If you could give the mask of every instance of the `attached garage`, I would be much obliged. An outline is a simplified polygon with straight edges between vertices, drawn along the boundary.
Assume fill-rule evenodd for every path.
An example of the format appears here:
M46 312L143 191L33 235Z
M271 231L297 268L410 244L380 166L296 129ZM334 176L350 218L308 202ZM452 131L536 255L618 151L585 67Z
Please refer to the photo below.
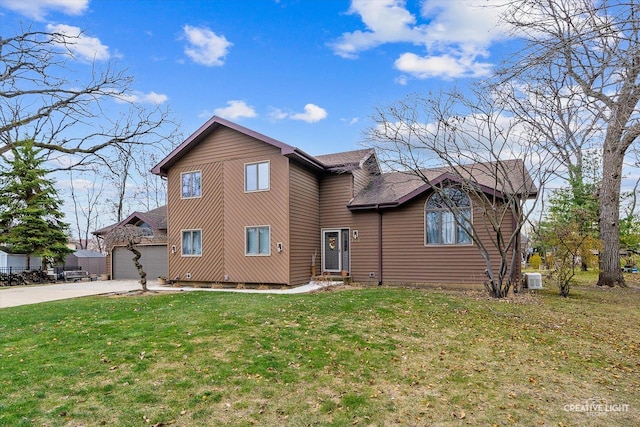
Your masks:
M147 274L147 280L154 280L159 277L167 277L168 272L167 245L147 245L145 246L139 246L138 249L142 255L140 261L144 270ZM115 247L112 252L112 275L114 280L138 280L139 276L138 272L133 262L133 253L123 247Z

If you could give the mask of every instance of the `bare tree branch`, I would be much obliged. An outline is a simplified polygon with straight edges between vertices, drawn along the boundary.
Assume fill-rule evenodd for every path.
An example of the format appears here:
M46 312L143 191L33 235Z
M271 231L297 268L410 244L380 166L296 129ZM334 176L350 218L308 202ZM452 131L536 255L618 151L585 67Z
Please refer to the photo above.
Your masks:
M74 61L72 48L80 37L55 32L25 31L21 34L0 39L0 155L7 152L26 135L35 141L36 146L57 154L70 156L72 161L61 169L87 165L91 162L100 161L110 147L119 147L138 144L160 144L175 131L175 124L171 123L169 112L156 106L149 108L139 104L130 96L133 79L122 71L114 71L109 64L100 70L95 62L88 81L82 82L74 77L80 64Z
M525 96L532 97L540 92L545 96L527 104L534 107L529 123L542 132L546 129L561 129L565 124L564 134L547 134L541 148L549 147L558 152L567 167L580 165L579 154L563 151L562 144L579 142L574 146L568 145L580 154L589 145L597 147L602 157L602 183L599 198L600 212L599 231L603 246L600 261L599 285L626 286L620 267L620 202L622 171L625 157L632 145L640 136L640 26L639 5L634 1L604 0L596 2L589 0L511 0L504 19L527 44L514 61L498 73L498 83L526 86ZM570 118L568 106L576 113L572 116L583 123L574 120L558 121L552 126L544 119ZM572 106L562 104L567 98L576 103ZM572 94L570 98L557 89L567 90ZM544 114L550 107L554 113Z
M504 107L485 91L478 89L471 99L455 92L426 97L415 94L384 109L379 109L374 116L375 126L368 131L367 139L376 150L385 169L417 177L430 186L453 216L456 223L470 236L485 262L488 280L485 284L490 294L495 297L504 297L520 278L516 275L521 260L517 258L522 228L533 211L535 203L528 199L535 193L534 181L543 186L549 176L542 164L545 159L538 157L519 123L507 115ZM457 202L452 196L449 188L458 188L470 197L475 209L482 219L470 221L462 214ZM533 180L529 173L529 169L536 171Z

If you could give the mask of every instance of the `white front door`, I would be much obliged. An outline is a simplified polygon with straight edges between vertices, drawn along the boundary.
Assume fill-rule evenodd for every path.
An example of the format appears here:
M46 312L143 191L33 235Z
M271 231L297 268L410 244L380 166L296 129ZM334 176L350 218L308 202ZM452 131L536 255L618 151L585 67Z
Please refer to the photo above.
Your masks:
M322 249L322 271L325 272L337 273L343 271L349 271L349 253L350 239L349 229L327 229L322 231L322 240L323 244Z

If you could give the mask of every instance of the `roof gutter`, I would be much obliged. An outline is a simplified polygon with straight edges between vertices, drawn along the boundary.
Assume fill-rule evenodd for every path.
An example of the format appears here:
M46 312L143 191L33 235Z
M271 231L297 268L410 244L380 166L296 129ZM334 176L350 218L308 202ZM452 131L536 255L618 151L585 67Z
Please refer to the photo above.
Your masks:
M371 210L373 209L377 211L383 209L394 208L400 205L396 200L395 202L379 203L375 204L357 205L350 205L346 207L351 211L362 210Z

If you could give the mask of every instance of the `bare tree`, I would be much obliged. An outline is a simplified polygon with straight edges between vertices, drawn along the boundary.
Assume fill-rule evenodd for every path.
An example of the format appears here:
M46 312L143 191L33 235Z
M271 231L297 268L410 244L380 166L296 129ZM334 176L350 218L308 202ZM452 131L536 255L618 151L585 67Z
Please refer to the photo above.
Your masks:
M94 62L90 77L84 82L74 77L78 72L79 62L75 61L73 46L79 42L80 37L56 32L23 31L22 34L0 39L0 155L9 151L27 134L34 142L36 147L71 158L60 169L77 167L99 159L108 164L105 158L111 155L109 148L142 143L157 143L165 139L162 133L173 133L172 126L167 112L156 107L148 108L136 103L131 90L133 79L122 71L114 71L109 64L101 70Z
M575 197L579 198L587 178L593 180L594 176L600 177L600 167L599 162L603 132L601 112L593 107L588 97L576 86L569 86L563 73L553 66L541 67L536 74L537 80L501 82L492 89L494 94L503 101L523 125L529 128L530 133L538 135L536 139L540 148L554 155L560 163L558 169L554 171L554 175L561 180L568 182ZM592 170L597 163L597 171Z
M630 147L640 136L640 28L639 4L631 0L604 0L596 2L589 0L511 0L503 19L513 27L515 34L528 42L519 56L500 75L503 81L525 82L534 88L548 86L548 79L556 79L559 87L574 89L583 97L581 112L586 123L602 133L602 183L599 198L599 234L603 244L598 285L626 286L620 267L620 198L624 159Z
M139 189L136 193L135 198L144 206L146 210L151 210L166 204L166 196L167 188L166 181L157 176L150 173L149 171L165 157L166 153L162 151L144 149L135 164L136 171L140 177L140 184Z
M486 91L477 90L474 98L467 98L457 93L426 97L415 94L384 109L378 109L374 117L376 125L368 131L367 138L376 150L385 169L404 173L421 179L432 188L445 208L452 212L456 224L465 230L485 261L487 279L485 286L492 297L504 297L519 279L517 274L521 260L518 256L522 229L536 204L530 198L538 194L527 167L534 167L536 181L542 186L548 176L539 164L543 159L535 157L529 135L521 133L522 129ZM458 193L450 191L451 187L460 189L469 196L482 219L470 220L469 216L462 213L455 198ZM435 176L431 171L438 166L442 169ZM443 174L449 178L442 181Z
M105 247L113 253L114 247L119 245L124 246L133 254L132 260L137 270L140 277L140 282L143 293L148 291L146 273L143 266L140 261L142 255L138 247L143 242L146 240L153 239L153 237L145 237L143 228L130 224L117 226L108 232L105 239Z
M73 205L73 214L75 227L81 249L90 249L90 241L94 241L99 251L101 249L99 240L93 238L91 231L98 228L98 219L101 213L100 209L104 188L104 182L93 182L88 186L82 186L86 188L76 188L76 185L73 171L69 171L71 200Z
M133 173L134 169L133 165L136 163L135 152L135 147L130 145L118 150L113 162L107 165L103 175L106 180L111 183L111 189L116 193L107 200L111 212L116 223L122 221L126 216L125 212L129 211L129 205L128 203L133 196L129 190L130 186L135 185Z

